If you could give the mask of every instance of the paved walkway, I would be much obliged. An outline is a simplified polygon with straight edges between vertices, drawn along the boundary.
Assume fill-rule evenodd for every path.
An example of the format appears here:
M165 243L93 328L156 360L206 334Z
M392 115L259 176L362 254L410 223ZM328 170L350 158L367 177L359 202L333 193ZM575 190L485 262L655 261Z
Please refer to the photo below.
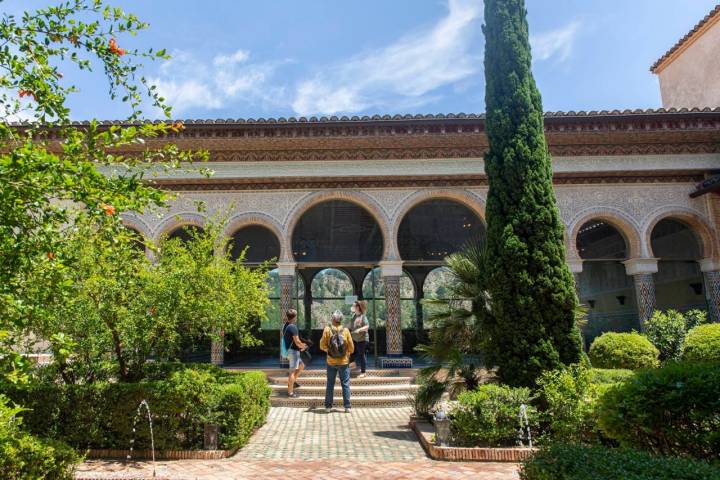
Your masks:
M296 478L328 479L345 478L420 479L518 480L515 464L462 462L453 463L433 461L427 458L414 434L407 426L410 410L405 408L357 409L346 415L339 409L328 415L321 410L307 410L295 408L272 408L267 422L251 439L248 445L231 458L211 461L194 460L157 462L157 477L181 480L208 479L244 479L262 476L262 480ZM77 478L150 478L152 471L150 462L125 462L92 460L80 465Z

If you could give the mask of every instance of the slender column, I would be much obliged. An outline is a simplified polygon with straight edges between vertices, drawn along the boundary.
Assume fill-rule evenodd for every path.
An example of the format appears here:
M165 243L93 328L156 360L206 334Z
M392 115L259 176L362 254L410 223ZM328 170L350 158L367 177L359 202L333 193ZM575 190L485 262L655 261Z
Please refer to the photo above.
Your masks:
M567 263L570 270L573 275L575 286L576 293L579 302L580 296L580 275L583 270L583 259L568 259Z
M210 351L211 362L213 365L222 366L224 363L224 332L221 330L219 333L219 339L215 339L211 340L211 353Z
M392 367L412 367L412 359L408 357L403 357L401 319L400 282L402 275L402 261L383 261L380 264L385 290L385 298L387 315L386 324L386 356L380 359L380 364L381 368Z
M642 329L644 322L651 318L655 309L656 304L655 287L653 274L658 272L658 264L656 258L639 258L627 260L623 262L626 268L626 273L633 277L636 293L637 302L640 324Z
M282 337L282 326L286 319L286 312L293 307L293 289L295 281L295 270L296 264L292 262L277 262L280 285L280 299L279 304L280 314L279 337L279 342ZM287 359L280 357L280 364L287 363Z
M416 306L416 319L417 341L419 343L424 343L425 338L424 323L424 317L423 306L422 301L424 297L424 293L420 287L416 293L415 308Z
M720 259L707 258L700 260L700 266L704 279L704 287L708 308L709 320L712 322L720 322Z

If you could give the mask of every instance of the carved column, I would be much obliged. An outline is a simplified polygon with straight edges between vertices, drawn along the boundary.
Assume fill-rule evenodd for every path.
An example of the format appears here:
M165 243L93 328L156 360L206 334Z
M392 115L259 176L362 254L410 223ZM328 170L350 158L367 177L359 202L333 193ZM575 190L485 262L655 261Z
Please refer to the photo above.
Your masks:
M703 272L705 292L708 308L708 317L711 322L720 322L720 259L706 258L699 261L701 270Z
M279 307L280 311L279 338L280 342L282 338L282 327L286 319L286 312L294 306L293 297L295 282L295 270L296 264L292 262L277 262L280 285L280 296ZM280 364L287 364L288 362L286 358L280 356Z
M639 258L627 260L623 262L626 268L626 273L633 277L635 287L639 317L641 328L643 327L645 322L651 318L655 309L656 304L655 287L653 274L658 272L658 263L656 258Z
M222 366L224 363L224 332L221 330L219 333L219 339L215 339L211 340L211 345L210 360L213 365Z
M380 359L380 364L381 368L392 367L412 367L412 359L403 356L401 320L400 281L402 274L402 261L385 261L380 263L385 291L385 298L387 315L386 324L386 356Z
M568 259L567 262L570 271L573 275L575 286L576 294L579 302L580 296L580 275L583 270L583 260L576 258L574 259Z

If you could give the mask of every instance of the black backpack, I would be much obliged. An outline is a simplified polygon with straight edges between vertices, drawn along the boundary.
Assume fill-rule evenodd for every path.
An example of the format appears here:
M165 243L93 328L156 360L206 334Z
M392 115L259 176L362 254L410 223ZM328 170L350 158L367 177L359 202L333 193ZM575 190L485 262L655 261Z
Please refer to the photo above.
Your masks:
M344 358L347 347L343 333L344 328L342 326L336 330L330 327L331 335L328 346L328 355L333 358Z

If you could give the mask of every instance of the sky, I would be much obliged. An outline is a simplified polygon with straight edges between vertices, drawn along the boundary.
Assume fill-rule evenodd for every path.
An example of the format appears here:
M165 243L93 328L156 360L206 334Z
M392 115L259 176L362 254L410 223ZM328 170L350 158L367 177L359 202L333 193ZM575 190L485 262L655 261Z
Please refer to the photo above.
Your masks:
M483 37L483 0L172 0L109 0L112 4L134 13L151 26L136 37L117 37L120 47L166 48L174 58L145 65L143 72L173 107L173 118L253 118L346 115L457 113L480 113L484 112ZM527 0L534 72L546 111L659 108L661 104L658 81L648 68L714 7L718 0ZM74 119L117 119L126 116L127 110L108 100L107 88L99 74L68 72L63 80L76 83L80 91L70 101ZM25 9L56 4L58 0L6 0L0 3L1 12L15 15ZM148 117L160 117L159 112L146 111Z

